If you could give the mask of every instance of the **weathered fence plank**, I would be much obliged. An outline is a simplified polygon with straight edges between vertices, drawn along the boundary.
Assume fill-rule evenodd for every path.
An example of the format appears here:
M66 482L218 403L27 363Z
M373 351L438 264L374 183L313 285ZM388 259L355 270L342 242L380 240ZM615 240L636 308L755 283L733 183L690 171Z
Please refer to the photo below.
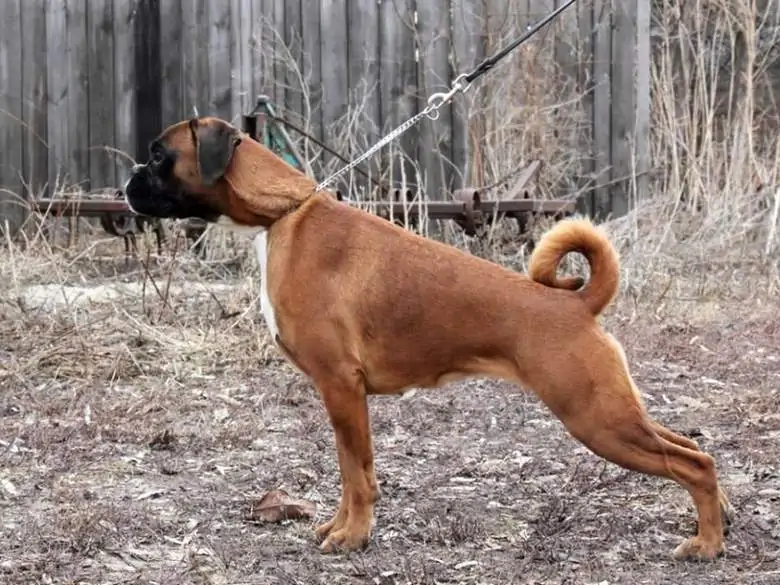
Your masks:
M440 9L432 2L417 4L418 18L417 30L420 68L418 68L419 84L418 109L426 107L427 101L431 94L448 90L451 82L450 67L448 56L450 37L449 11ZM419 161L424 170L425 192L428 198L439 199L446 197L445 188L451 168L451 105L445 105L439 109L439 118L435 121L425 119L421 122Z
M452 42L453 78L472 70L485 57L482 38L485 14L484 10L485 4L480 0L452 0ZM473 185L470 169L470 158L471 154L469 114L474 108L475 95L470 94L456 96L451 113L452 145L452 179L448 186L450 190Z
M632 196L634 166L636 153L635 145L637 97L635 87L636 66L635 61L635 50L637 31L637 4L646 0L624 0L623 2L613 3L613 27L612 46L620 49L613 52L611 72L612 95L621 97L611 102L611 149L612 185L610 199L610 212L617 216L623 215L628 211Z
M88 91L89 77L89 53L87 29L87 0L67 0L67 34L68 76L67 109L69 121L69 149L63 162L68 169L72 183L85 190L90 190L89 161L90 147L89 132L89 95Z
M359 151L367 149L380 138L378 125L381 123L378 61L380 48L379 35L379 5L374 1L366 2L348 2L348 83L350 103L355 110L361 132L353 132L353 142ZM368 171L371 177L376 179L381 167L380 157L375 157L363 163L363 168ZM362 187L370 189L370 184L361 176L353 179Z
M0 6L0 157L0 232L0 236L6 233L6 221L10 235L16 232L24 217L21 199L23 195L22 173L23 165L22 56L21 13L20 0L5 0Z
M309 108L304 115L303 125L308 127L313 136L320 140L323 139L321 108L322 90L322 67L320 51L321 41L321 33L320 26L321 16L320 9L322 5L318 2L310 2L302 12L302 55L304 63L304 70L308 80L307 88L308 94L304 100L304 107ZM308 160L314 154L307 149L318 149L307 141L303 149L304 155ZM330 73L326 71L326 75Z
M25 0L21 2L22 60L22 103L24 123L24 175L31 196L44 196L48 179L47 110L47 57L46 34L46 0Z
M563 74L563 78L574 83L571 88L572 92L576 91L576 85L579 73L578 50L579 32L578 9L581 5L586 10L590 8L589 3L583 3L578 6L576 2L575 5L569 7L557 17L556 21L550 25L550 32L554 34L555 50L555 59ZM548 3L544 12L560 7L567 0L554 0L552 4ZM542 12L535 20L539 20L546 15Z
M69 81L67 11L66 2L54 2L49 4L46 16L46 42L48 62L47 79L49 97L47 111L47 141L49 146L48 157L48 180L50 191L61 187L61 183L72 181L67 166L71 154L70 143L68 102L69 98Z
M184 67L182 62L184 34L183 27L183 10L192 10L183 6L181 0L160 0L160 56L162 80L160 85L161 95L161 117L163 126L167 126L180 120L191 112L185 102L183 92L184 88L183 83Z
M382 2L380 9L380 83L381 125L383 133L387 132L412 117L417 111L417 63L415 55L414 0L395 0ZM415 164L418 154L419 125L411 128L381 154L385 172L398 188L402 188L409 184L416 185Z
M158 134L162 124L162 107L160 85L161 74L160 47L160 16L158 0L137 0L135 9L134 32L135 43L134 47L136 86L136 137L137 141L135 156L137 160L147 161L149 144Z
M255 48L253 37L253 30L255 17L252 0L239 0L240 10L240 20L235 30L239 30L240 47L238 53L240 60L239 70L240 74L240 97L236 105L241 113L248 112L254 105L256 98L256 92L253 73L253 55Z
M193 39L193 53L191 57L194 64L194 80L195 86L194 90L197 95L194 97L193 104L198 104L198 115L211 115L212 89L210 74L210 51L203 51L204 44L208 43L210 29L209 6L213 3L208 0L195 0L194 5L196 10L194 24L190 31L196 35Z
M578 31L576 37L576 51L575 61L577 65L576 77L577 85L577 92L581 94L586 115L590 116L591 123L587 124L581 129L580 148L583 154L581 158L581 174L586 178L580 183L592 188L592 181L595 168L593 147L593 126L592 122L593 106L593 62L592 58L594 29L593 4L576 3L571 9L576 10ZM580 210L586 212L594 208L595 201L593 191L589 189L580 199Z
M262 94L274 97L271 93L273 89L273 64L270 57L265 54L269 49L269 35L267 31L269 17L271 21L273 17L266 14L266 5L269 0L252 0L252 28L253 50L253 86L256 95Z
M379 71L378 65L379 53L379 7L376 2L371 1L359 3L348 2L348 41L349 53L348 84L351 94L351 102L362 110L362 118L367 122L364 126L369 133L369 140L375 139L380 116Z
M208 60L209 90L208 114L238 122L238 113L232 112L231 47L231 5L227 2L212 2L208 3L207 13L208 17Z
M290 65L287 53L288 46L285 42L284 0L267 0L267 13L270 17L268 36L269 42L273 43L271 55L273 62L273 71L271 81L272 92L271 96L278 107L284 108L286 77L287 70Z
M302 78L303 66L301 33L302 27L302 0L287 0L284 4L284 28L280 32L286 46L287 57L284 72L284 80L285 92L283 104L291 120L299 123L304 109L303 105Z
M232 73L231 98L232 102L231 111L233 119L237 120L239 115L248 111L253 106L252 51L251 29L252 23L252 5L251 0L231 0L231 20L232 40L231 69Z
M115 130L117 165L117 181L120 186L129 178L129 172L135 159L137 150L136 113L136 85L135 62L135 36L136 0L114 0L114 24L113 28L114 44L114 68Z
M89 167L88 176L91 189L116 186L115 157L106 147L112 148L116 142L114 123L115 115L114 92L114 62L104 56L114 54L113 29L113 0L90 0L87 15L88 49L88 101Z
M242 0L229 0L231 38L229 59L230 65L230 93L231 101L230 105L231 117L235 123L242 111L243 102L242 95L244 85L242 66L242 51L247 49L242 42L242 33L241 20L243 15L242 4ZM251 5L249 16L251 19Z
M192 116L196 112L201 115L206 115L210 114L211 95L209 73L209 51L204 49L209 37L208 7L210 3L206 0L193 0L186 4L182 3L182 61L184 112L185 116Z
M196 112L205 114L207 98L205 87L207 80L199 77L200 68L198 67L199 57L202 53L200 32L198 28L198 22L203 19L203 0L192 0L187 6L182 5L181 24L181 54L183 111L190 117Z
M593 44L593 86L592 97L593 103L591 116L593 139L592 146L594 154L593 161L593 171L596 177L595 182L596 188L593 195L593 205L591 212L598 216L606 216L610 210L610 192L609 185L611 174L610 170L612 146L611 141L612 121L611 117L612 87L610 81L612 57L612 15L610 9L611 0L593 0L593 21L594 25Z
M336 136L337 124L345 115L348 110L348 84L347 19L346 0L320 0L321 16L321 29L324 33L321 37L321 56L323 65L322 88L322 120L324 137L327 143L339 147L339 139L344 137Z
M635 114L635 148L637 164L636 170L636 191L638 200L649 197L651 160L650 145L651 91L651 10L650 3L638 0L636 10L637 34L634 42L636 47L635 62L637 100Z

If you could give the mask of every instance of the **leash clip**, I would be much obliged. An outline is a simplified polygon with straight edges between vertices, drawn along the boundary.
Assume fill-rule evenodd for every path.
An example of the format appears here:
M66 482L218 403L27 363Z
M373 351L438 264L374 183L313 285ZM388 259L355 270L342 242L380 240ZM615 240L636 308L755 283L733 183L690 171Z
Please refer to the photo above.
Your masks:
M471 83L464 83L467 76L466 74L460 74L454 81L449 91L445 92L438 92L431 95L428 100L428 105L426 109L426 114L429 119L434 120L438 119L439 115L438 110L452 99L457 93L464 92L471 86Z

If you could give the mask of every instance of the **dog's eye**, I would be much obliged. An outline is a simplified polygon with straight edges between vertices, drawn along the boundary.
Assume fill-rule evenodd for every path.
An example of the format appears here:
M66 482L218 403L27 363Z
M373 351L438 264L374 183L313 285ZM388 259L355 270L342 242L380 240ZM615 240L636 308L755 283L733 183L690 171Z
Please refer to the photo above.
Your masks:
M162 162L164 158L164 157L163 153L159 150L155 150L152 154L152 162L158 164Z

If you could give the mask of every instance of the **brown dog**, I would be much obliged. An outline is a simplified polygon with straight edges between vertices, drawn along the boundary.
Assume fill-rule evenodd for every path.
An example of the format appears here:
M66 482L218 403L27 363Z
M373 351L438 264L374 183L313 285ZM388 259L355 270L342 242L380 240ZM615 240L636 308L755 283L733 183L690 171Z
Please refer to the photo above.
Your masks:
M375 501L379 498L366 398L370 394L395 394L411 387L436 387L454 379L477 376L506 379L533 390L574 436L596 454L625 468L674 479L691 494L698 513L698 534L677 546L675 557L711 559L723 552L723 519L729 520L730 506L718 484L713 457L701 452L696 444L651 420L630 377L621 345L600 327L597 317L616 294L619 282L618 255L604 234L586 220L562 220L542 238L530 261L529 278L441 243L420 237L373 215L344 205L328 194L315 192L315 182L221 119L201 118L174 124L150 145L150 161L136 167L125 189L129 205L139 214L160 217L196 217L253 234L261 270L261 308L274 341L289 360L313 381L321 395L334 430L343 492L337 514L316 530L325 551L361 548L369 539ZM591 280L556 277L560 259L569 252L580 252L589 260Z

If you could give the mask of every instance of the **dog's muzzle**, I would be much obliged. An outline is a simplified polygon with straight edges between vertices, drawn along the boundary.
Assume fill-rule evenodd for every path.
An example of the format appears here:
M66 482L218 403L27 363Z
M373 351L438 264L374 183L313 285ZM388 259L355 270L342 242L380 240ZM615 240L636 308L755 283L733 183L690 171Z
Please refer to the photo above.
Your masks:
M216 221L220 214L204 201L200 200L198 196L186 193L175 180L164 180L155 174L151 165L133 165L131 175L125 186L124 192L129 207L134 213L151 217L184 219L195 218L210 222Z
M132 168L130 176L125 185L124 189L125 197L129 206L134 213L141 215L156 216L160 216L162 211L159 200L159 194L155 194L151 184L148 166L140 164L135 164Z

